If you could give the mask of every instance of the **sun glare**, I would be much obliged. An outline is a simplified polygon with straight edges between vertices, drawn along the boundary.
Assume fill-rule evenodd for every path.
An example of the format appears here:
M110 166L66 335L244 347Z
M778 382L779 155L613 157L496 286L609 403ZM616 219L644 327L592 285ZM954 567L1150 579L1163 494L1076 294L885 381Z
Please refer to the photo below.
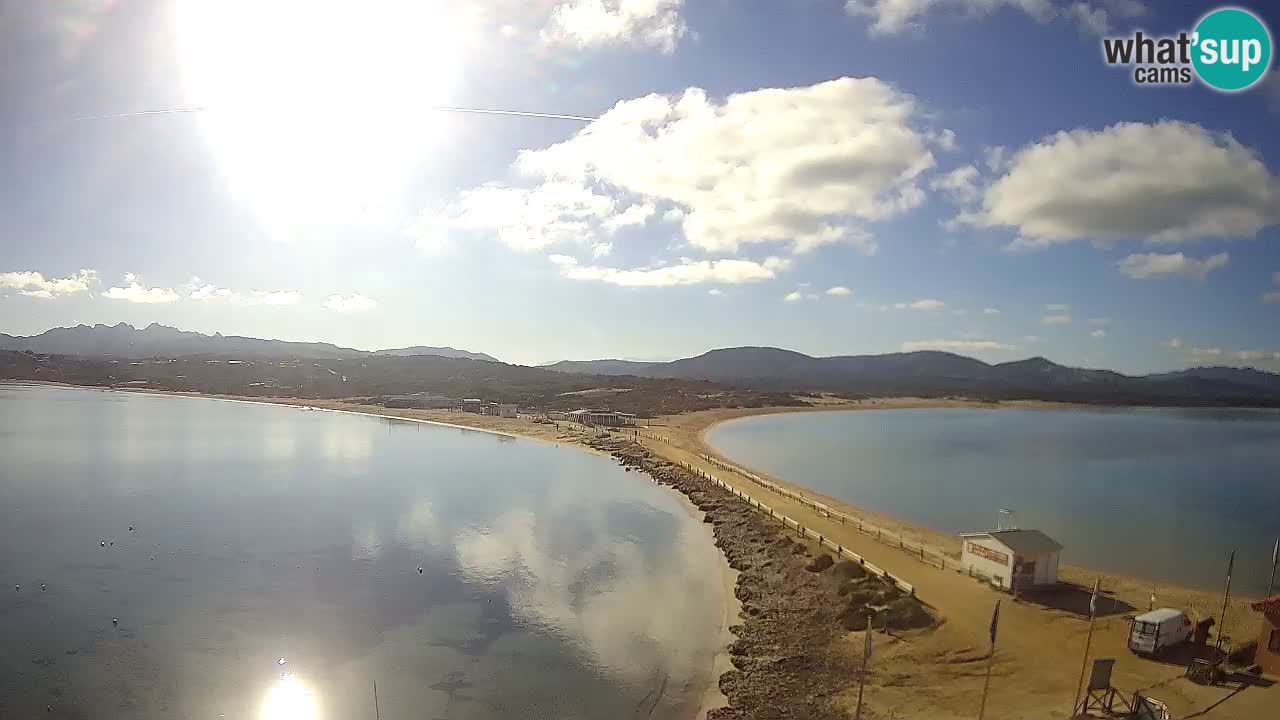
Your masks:
M318 701L313 691L302 683L294 673L287 673L269 690L261 708L259 720L318 720L321 716Z
M308 224L372 222L398 200L408 176L430 151L439 116L431 106L446 104L458 74L460 42L451 3L438 0L372 0L368 2L318 2L314 0L181 0L176 17L180 59L189 104L207 108L199 120L235 198L250 206L271 233L286 239Z

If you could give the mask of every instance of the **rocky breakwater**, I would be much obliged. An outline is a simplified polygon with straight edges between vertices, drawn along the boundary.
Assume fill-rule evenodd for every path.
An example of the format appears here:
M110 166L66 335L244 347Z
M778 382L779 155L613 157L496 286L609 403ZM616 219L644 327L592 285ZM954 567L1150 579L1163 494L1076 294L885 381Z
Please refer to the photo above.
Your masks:
M644 472L658 482L685 494L705 515L705 521L713 526L715 541L731 567L739 572L735 593L742 604L742 622L730 629L737 638L730 649L734 670L723 673L718 683L729 704L708 713L708 720L801 718L819 720L850 717L840 697L858 685L861 643L846 642L849 632L864 630L869 608L877 612L875 627L902 630L927 627L936 621L917 599L906 597L848 560L837 562L808 543L794 539L784 528L727 491L670 462L657 457L635 442L614 437L592 438L592 447L613 455L623 466Z

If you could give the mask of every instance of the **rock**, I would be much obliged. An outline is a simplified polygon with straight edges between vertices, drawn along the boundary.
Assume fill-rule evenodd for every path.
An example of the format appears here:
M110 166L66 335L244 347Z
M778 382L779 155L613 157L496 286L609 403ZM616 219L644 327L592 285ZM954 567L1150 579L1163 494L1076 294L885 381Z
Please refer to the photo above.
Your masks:
M826 570L831 567L835 563L829 554L823 553L815 558L806 565L805 569L810 572L821 572Z

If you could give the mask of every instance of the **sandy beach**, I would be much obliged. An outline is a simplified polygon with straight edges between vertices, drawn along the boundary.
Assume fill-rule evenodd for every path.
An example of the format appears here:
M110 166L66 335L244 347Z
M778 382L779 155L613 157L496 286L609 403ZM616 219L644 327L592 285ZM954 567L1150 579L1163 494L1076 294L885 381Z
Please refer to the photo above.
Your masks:
M705 442L706 431L719 422L764 413L921 407L1053 407L1050 403L991 404L964 401L897 398L850 402L823 400L808 408L764 408L713 410L654 419L641 433L640 444L654 456L709 472L915 585L919 597L942 620L936 628L895 634L883 640L869 674L866 703L874 717L969 718L976 714L986 662L987 630L994 602L1003 597L1000 641L995 657L989 708L1002 718L1067 717L1078 680L1087 629L1088 588L1099 574L1084 568L1062 566L1064 589L1050 600L1018 602L951 570L942 570L817 513L804 504L770 492L746 479L708 463L700 455L718 456ZM1185 680L1182 666L1137 658L1124 647L1129 617L1146 609L1153 591L1162 605L1186 608L1205 615L1218 615L1222 594L1115 575L1101 575L1105 600L1095 630L1091 657L1117 657L1114 685L1127 695L1139 690L1167 704L1177 718L1213 709L1224 716L1246 720L1274 717L1280 690L1260 687L1205 687ZM442 410L391 409L332 400L253 398L254 402L304 406L444 424L580 446L599 451L595 434L566 424L536 424L528 418L500 418ZM958 538L830 498L760 472L769 480L926 546L959 557ZM1252 635L1258 619L1247 607L1248 598L1233 596L1226 631L1231 637ZM847 655L860 653L861 633L837 633L829 650ZM857 692L853 677L837 692L838 700L851 711ZM698 714L724 704L726 696L712 685ZM737 609L726 607L726 629L737 617ZM717 658L716 675L728 668L728 656ZM725 567L727 587L738 581Z

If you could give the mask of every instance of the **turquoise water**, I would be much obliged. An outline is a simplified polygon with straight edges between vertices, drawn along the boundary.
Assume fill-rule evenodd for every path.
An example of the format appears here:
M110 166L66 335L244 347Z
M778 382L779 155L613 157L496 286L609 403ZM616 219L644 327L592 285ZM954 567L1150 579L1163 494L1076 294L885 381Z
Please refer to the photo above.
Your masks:
M723 612L719 553L678 496L600 456L551 444L421 424L274 406L64 388L0 385L0 582L0 717L118 718L373 718L375 680L382 718L536 718L677 717L691 712L708 680Z
M712 428L707 440L729 458L843 500L947 532L958 532L994 528L999 508L1013 509L1018 525L1042 529L1065 545L1062 561L1105 571L1206 588L1222 588L1229 552L1238 549L1234 587L1259 594L1267 589L1273 545L1280 532L1280 411L1197 409L888 409L884 410L770 415L737 420Z

